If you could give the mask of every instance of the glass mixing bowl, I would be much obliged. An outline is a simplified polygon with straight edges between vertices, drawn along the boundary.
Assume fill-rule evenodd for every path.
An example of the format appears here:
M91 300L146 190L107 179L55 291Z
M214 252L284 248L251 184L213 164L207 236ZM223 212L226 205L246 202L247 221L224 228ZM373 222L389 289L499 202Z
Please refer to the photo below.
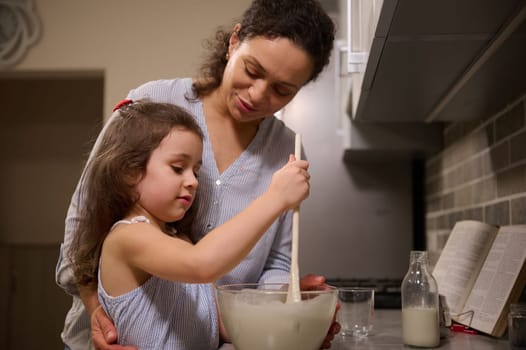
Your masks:
M221 318L236 350L289 350L293 349L318 350L327 334L335 313L338 289L330 286L320 286L317 290L301 291L302 300L298 302L286 303L288 284L269 284L231 284L217 287L217 297Z

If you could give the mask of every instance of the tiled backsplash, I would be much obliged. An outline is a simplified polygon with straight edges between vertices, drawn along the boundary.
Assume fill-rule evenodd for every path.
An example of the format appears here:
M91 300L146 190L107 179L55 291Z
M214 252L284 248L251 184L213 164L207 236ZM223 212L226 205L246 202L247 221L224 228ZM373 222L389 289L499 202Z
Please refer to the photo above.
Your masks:
M521 98L498 113L475 121L451 123L444 128L444 149L426 162L426 207L427 247L434 263L454 225L458 220L473 219L497 225L526 224L526 94Z

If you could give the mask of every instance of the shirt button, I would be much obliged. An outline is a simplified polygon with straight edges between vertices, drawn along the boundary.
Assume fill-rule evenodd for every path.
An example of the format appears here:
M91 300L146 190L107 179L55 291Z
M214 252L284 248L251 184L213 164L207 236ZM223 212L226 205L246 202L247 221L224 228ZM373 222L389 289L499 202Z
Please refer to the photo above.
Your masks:
M221 181L220 180L216 180L216 185L218 185L218 187L221 183Z

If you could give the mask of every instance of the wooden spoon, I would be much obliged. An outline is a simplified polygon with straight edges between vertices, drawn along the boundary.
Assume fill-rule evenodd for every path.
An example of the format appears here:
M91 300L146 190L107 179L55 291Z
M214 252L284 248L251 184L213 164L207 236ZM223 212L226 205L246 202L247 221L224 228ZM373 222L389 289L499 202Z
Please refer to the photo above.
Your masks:
M301 297L299 277L298 254L299 225L299 206L293 210L292 237L292 247L291 266L289 286L286 302L288 303L301 301ZM296 160L301 159L301 135L297 133L295 139L295 156Z

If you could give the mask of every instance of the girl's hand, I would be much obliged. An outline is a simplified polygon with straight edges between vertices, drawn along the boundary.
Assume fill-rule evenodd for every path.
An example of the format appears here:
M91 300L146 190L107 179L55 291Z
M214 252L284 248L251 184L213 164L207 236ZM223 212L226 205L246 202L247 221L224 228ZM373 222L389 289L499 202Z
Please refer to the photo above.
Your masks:
M309 195L310 187L310 175L308 171L309 162L302 160L296 160L294 156L290 155L288 163L279 170L274 173L268 191L274 195L277 199L283 203L285 209L292 209L298 207L301 202Z

